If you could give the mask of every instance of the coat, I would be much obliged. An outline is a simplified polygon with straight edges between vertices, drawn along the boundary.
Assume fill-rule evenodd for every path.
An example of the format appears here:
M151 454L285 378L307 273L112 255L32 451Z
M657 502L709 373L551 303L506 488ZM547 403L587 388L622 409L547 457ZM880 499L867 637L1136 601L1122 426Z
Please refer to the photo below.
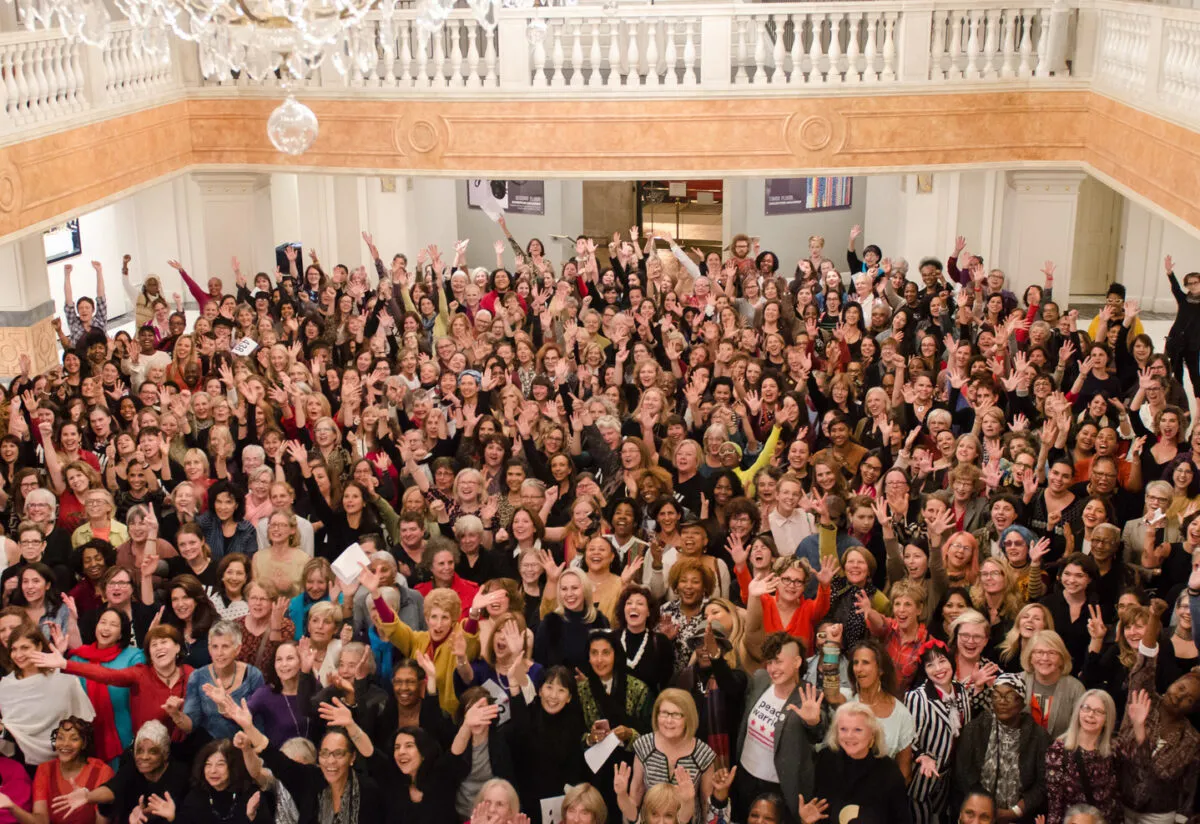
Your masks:
M1078 679L1069 675L1063 675L1057 684L1051 705L1049 718L1046 729L1051 739L1056 739L1067 731L1072 717L1075 705L1086 689ZM1032 708L1034 688L1034 676L1030 673L1024 673L1022 677L1024 681L1027 698L1025 707Z
M212 561L217 564L226 554L241 553L250 558L258 551L257 533L253 525L245 520L238 521L233 537L226 538L223 533L221 523L215 514L210 511L199 514L196 521L203 531L205 539L212 552Z
M1026 814L1022 821L1033 821L1035 815L1042 811L1046 802L1045 773L1045 758L1051 739L1047 732L1035 723L1030 714L1022 713L1020 720L1018 748L1021 790ZM966 725L959 737L955 774L959 796L963 797L981 783L982 769L990 735L996 722L991 711L985 711Z

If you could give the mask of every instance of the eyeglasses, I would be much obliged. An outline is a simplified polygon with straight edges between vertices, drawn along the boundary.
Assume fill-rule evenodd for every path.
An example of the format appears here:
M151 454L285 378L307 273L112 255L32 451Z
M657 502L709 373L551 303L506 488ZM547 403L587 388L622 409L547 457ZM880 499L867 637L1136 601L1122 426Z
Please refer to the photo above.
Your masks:
M658 714L659 718L663 719L679 721L684 719L685 717L683 713L676 711L664 710L660 710Z
M123 580L111 580L108 585L111 587L132 587L133 585L131 581Z
M37 539L32 540L23 540L19 541L19 545L22 546L35 547L43 544L45 540Z
M985 578L1001 578L1005 575L1001 570L989 569L987 570L980 570L979 576Z
M318 754L318 758L321 760L331 760L329 759L340 760L346 758L348 755L348 750L344 749L331 750L321 749Z
M1103 717L1107 715L1107 710L1103 707L1095 707L1084 705L1079 708L1080 715L1086 714L1092 716L1098 716Z
M805 585L805 579L782 577L780 579L780 583L786 586L792 586L797 587Z

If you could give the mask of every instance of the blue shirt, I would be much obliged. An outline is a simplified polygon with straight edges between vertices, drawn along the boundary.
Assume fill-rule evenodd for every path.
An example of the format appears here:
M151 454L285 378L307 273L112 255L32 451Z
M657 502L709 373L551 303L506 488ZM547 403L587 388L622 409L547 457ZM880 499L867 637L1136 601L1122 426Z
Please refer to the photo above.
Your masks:
M183 711L191 720L194 728L203 728L214 739L231 738L240 730L239 726L222 715L215 704L204 694L203 686L215 683L211 666L206 666L193 672L188 682ZM230 695L233 700L239 702L264 686L265 682L261 672L252 665L246 665L246 671L242 682Z

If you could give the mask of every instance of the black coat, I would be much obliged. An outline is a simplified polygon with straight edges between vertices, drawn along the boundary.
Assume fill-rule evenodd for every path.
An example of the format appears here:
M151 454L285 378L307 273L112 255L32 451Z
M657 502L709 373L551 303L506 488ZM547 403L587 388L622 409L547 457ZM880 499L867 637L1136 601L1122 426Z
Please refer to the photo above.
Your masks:
M1019 742L1018 746L1021 789L1021 796L1026 814L1024 821L1032 821L1035 815L1043 811L1046 803L1045 772L1045 756L1050 743L1050 735L1027 713L1023 712L1020 719ZM989 739L996 721L991 711L984 711L965 726L959 738L954 774L960 799L981 783L982 770ZM985 787L989 792L995 788Z
M320 795L328 786L321 769L315 765L301 764L293 761L271 745L260 754L264 763L284 786L292 797L299 812L298 824L317 824L319 817ZM350 824L378 824L384 809L382 794L375 781L364 773L357 773L360 790L359 812L358 821Z
M814 765L813 793L829 802L829 808L826 812L830 821L850 820L858 824L911 824L905 780L896 762L891 757L871 755L863 759L853 759L840 750L823 749L816 754Z

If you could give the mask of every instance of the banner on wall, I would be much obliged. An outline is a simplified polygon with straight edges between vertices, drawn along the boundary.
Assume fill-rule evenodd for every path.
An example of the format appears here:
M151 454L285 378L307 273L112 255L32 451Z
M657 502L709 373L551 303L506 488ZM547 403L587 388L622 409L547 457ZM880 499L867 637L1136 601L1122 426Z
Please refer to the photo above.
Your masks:
M544 181L536 180L498 180L472 179L467 181L469 207L487 210L497 208L510 214L532 215L541 216L545 214L545 200Z
M852 202L853 177L839 177L766 178L764 213L768 216L849 209Z

